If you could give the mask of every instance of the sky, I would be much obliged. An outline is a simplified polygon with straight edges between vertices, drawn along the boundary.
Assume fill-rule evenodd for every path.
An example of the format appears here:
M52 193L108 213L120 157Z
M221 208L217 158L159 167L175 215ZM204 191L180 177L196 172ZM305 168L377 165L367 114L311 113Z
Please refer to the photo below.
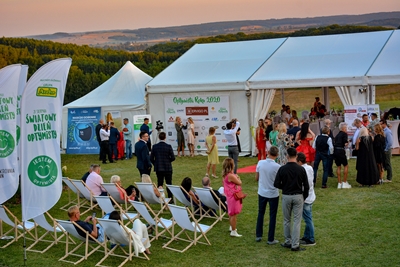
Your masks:
M0 0L0 36L15 37L64 32L70 33L105 30L128 29L134 29L152 27L163 27L196 24L211 22L243 20L258 20L288 18L299 18L338 15L350 15L380 12L400 11L400 0L287 0Z

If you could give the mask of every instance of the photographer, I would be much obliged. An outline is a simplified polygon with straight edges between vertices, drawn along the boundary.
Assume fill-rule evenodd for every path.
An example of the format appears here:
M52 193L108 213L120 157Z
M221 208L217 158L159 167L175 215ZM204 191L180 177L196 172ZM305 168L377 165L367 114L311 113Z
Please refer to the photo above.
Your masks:
M235 118L226 124L226 130L224 130L225 139L227 140L228 146L228 156L234 160L234 172L236 175L237 171L237 167L238 157L239 153L237 140L236 135L237 132L240 126L240 125L239 121Z
M108 159L110 163L114 163L111 153L109 145L110 130L110 126L106 125L108 124L103 124L103 125L100 131L101 147L101 152L100 159L101 159L103 164L106 164L106 155L108 155Z

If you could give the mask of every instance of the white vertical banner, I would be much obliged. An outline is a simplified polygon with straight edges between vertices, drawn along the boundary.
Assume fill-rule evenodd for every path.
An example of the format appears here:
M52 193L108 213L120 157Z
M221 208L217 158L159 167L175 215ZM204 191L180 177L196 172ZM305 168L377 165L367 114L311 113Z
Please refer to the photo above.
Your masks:
M43 66L33 74L27 83L22 96L21 105L21 138L20 142L21 156L21 172L22 216L23 222L42 214L52 208L58 201L61 195L62 189L62 179L60 151L60 141L62 110L65 88L68 74L72 61L70 58L64 58L51 61Z
M5 67L0 70L0 204L4 203L14 195L18 188L19 183L18 174L18 162L17 158L18 154L16 137L17 101L18 86L19 82L21 68L21 64L16 64Z
M21 68L19 83L18 87L17 100L17 122L16 137L18 156L18 176L20 173L21 165L20 154L21 150L19 149L19 145L21 130L20 132L21 120L20 111L22 95L26 85L27 79L28 70L28 66L26 65L22 65Z
M223 133L226 127L226 123L230 121L229 95L225 94L218 94L214 92L199 94L201 93L181 94L173 96L164 96L165 118L165 122L166 122L164 131L167 133L167 143L171 144L174 150L177 148L177 134L175 128L175 119L178 115L182 120L184 126L190 116L193 120L195 125L194 130L196 138L195 143L195 150L200 151L206 151L205 138L207 137L210 127L214 127L216 130L215 134L219 151L227 151L227 141ZM185 140L185 145L187 145L187 134L184 130Z

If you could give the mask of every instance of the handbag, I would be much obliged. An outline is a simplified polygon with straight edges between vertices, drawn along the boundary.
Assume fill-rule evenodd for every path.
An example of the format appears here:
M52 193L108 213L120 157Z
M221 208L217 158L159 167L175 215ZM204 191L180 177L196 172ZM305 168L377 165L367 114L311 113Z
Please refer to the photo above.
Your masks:
M237 192L236 192L233 194L235 199L237 200L241 200L245 198L246 198L247 194L243 193L243 191L239 191Z

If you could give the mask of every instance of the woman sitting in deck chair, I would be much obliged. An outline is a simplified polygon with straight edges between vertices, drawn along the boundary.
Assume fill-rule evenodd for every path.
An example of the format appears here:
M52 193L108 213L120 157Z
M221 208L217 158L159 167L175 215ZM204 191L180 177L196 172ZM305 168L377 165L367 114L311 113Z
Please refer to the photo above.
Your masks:
M131 185L129 185L125 190L122 186L121 180L119 176L117 175L113 175L110 180L110 183L113 183L118 185L117 187L120 194L120 199L123 200L124 200L125 195L128 201L130 200L139 201L138 196L138 190L135 186Z
M182 181L181 185L183 189L185 189L186 192L182 191L188 201L192 200L195 207L198 207L200 203L198 196L192 191L192 181L190 177L185 177Z
M162 187L157 188L154 186L153 185L154 193L158 198L163 199L165 198L165 195L163 190ZM141 179L142 177L142 183L153 183L150 176L146 174L142 174Z
M142 223L139 219L136 219L133 223L132 229L130 229L124 225L120 225L120 226L125 228L129 233L132 237L133 241L133 244L132 244L135 249L135 253L138 252L143 253L143 252L149 255L151 253L149 249L151 245L150 240L148 234L146 225ZM109 216L109 220L118 220L122 222L120 214L116 211L112 211ZM114 240L109 240L113 243L116 243L112 241Z

